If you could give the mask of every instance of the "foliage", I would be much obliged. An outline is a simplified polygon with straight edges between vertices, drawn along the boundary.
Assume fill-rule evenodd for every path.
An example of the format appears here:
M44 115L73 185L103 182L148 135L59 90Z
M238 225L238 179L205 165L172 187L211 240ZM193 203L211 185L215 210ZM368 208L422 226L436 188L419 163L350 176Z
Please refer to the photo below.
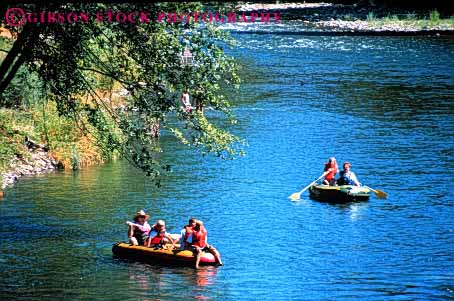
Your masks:
M86 117L77 120L59 115L55 103L50 103L44 103L41 107L35 106L32 110L32 116L30 122L34 125L35 133L32 137L38 141L42 141L49 146L51 155L63 164L63 167L77 169L86 166L101 162L108 158L104 155L104 151L108 146L106 145L108 141L94 138L105 134L99 132L95 127L89 124ZM83 124L89 128L85 130L82 125Z
M399 21L399 16L394 14L395 15L393 15L389 18L393 21Z
M37 25L27 23L19 33L15 43L21 47L12 47L9 56L18 55L16 61L4 59L14 66L22 58L31 72L36 72L45 86L36 88L41 92L46 92L48 100L53 103L62 121L48 119L41 121L40 130L44 138L55 150L64 141L75 143L83 137L93 138L105 158L117 152L155 178L168 168L156 160L156 146L149 132L150 125L167 127L169 119L177 118L182 121L182 128L171 130L179 138L185 136L189 144L227 159L241 153L241 149L235 144L242 143L238 138L210 122L210 114L203 115L201 108L208 106L223 113L226 118L233 120L229 107L229 103L222 95L220 87L224 85L235 86L239 83L234 60L226 56L223 50L230 42L227 35L213 26L191 23L187 24L163 22L140 23L90 22L86 23ZM189 12L201 9L198 3L136 3L132 4L110 4L109 9L122 12L148 11L152 17L161 11ZM106 4L43 4L38 10L83 11L91 15L107 9ZM194 103L198 104L200 111L189 116L183 113L179 103L183 89L188 90ZM122 103L115 103L103 90L112 92L113 86L129 90L129 97L122 99ZM180 57L187 48L193 55L193 63L184 65ZM65 147L71 150L72 166L78 166L77 148ZM6 90L2 91L1 86L6 80L0 71L0 95L5 106ZM59 127L64 137L58 137L49 131ZM78 126L66 129L65 124L70 120ZM36 11L38 7L30 5Z
M27 116L23 114L17 114L11 110L0 109L0 172L4 172L8 170L8 165L11 159L17 155L21 156L25 156L27 152L23 144L23 133L27 130L27 126L24 126L22 121L27 120Z
M28 110L0 109L0 171L7 171L10 160L15 156L28 157L29 153L24 145L25 137L28 137L33 140L42 142L47 140L46 144L51 148L50 154L59 161L64 167L77 169L77 168L90 165L104 161L102 149L106 145L99 145L95 139L89 135L85 135L74 120L65 117L59 116L55 106L52 102L43 107L35 106ZM92 128L91 131L96 133L96 129Z
M5 106L10 107L17 106L15 107L22 106L28 108L42 101L44 98L43 84L36 72L31 72L27 66L23 65L19 69L16 75L9 86L7 87L2 96L5 101ZM11 48L12 44L10 39L4 37L0 37L0 49L4 50Z
M417 16L416 13L412 12L414 13L407 13L405 17L406 17L406 20L412 20L416 19Z
M430 21L430 22L434 24L438 24L440 21L440 13L436 10L432 10L434 11L431 11L429 15Z
M186 136L176 128L169 128L182 143L202 149L202 154L213 153L222 158L229 158L229 154L234 153L238 153L242 155L243 151L239 148L235 149L235 145L242 145L245 143L237 137L208 121L204 114L197 112L190 117L187 125L190 138Z
M369 12L367 16L367 21L374 21L376 20L376 16L375 16L374 12Z
M400 17L400 19L398 15L388 15L382 18L378 18L371 12L367 15L367 20L370 26L375 27L380 27L388 25L394 26L398 26L401 28L410 28L418 30L436 30L440 29L445 30L454 30L454 17L441 19L440 14L437 10L429 12L429 19L426 17L420 17L415 13L408 13Z
M351 14L347 14L343 16L343 20L346 21L354 21L354 18Z

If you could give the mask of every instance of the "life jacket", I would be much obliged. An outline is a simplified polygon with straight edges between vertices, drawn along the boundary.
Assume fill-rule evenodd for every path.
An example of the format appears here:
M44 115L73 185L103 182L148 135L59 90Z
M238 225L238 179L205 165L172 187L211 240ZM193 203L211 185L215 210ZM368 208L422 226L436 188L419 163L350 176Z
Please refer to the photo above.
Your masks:
M194 231L192 232L193 236L192 244L193 246L197 246L201 248L203 248L207 245L206 240L207 233L205 229L201 229L198 231Z
M188 239L194 231L193 232L193 227L189 226L186 226L184 227L185 231L185 235L183 239L183 241L186 247L187 246L189 245L188 240Z
M153 229L157 234L153 237L151 239L151 245L161 245L165 236L166 232L165 228L162 228L158 230L156 227L153 227Z
M345 171L341 171L340 173L340 177L338 181L338 185L354 185L354 183L351 179L346 173Z
M325 167L324 171L326 171L331 168L334 169L327 174L326 173L325 180L329 181L334 178L337 172L338 167L337 164L335 164L325 163Z

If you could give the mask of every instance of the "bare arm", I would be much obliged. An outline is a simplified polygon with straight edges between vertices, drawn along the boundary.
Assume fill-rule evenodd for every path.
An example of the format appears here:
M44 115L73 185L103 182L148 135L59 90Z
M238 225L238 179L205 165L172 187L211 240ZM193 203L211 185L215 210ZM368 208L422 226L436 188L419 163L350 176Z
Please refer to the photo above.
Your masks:
M165 234L165 237L172 243L173 247L175 244L170 234Z
M133 229L133 225L129 225L128 232L128 237L133 237L133 233L134 233Z

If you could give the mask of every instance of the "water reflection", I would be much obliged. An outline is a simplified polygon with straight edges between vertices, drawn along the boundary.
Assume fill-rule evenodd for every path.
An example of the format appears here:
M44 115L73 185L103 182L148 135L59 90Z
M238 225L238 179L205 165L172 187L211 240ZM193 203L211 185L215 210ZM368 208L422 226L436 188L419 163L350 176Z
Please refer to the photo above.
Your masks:
M120 259L115 259L114 264L125 264L128 271L128 292L140 291L144 299L142 300L156 300L154 298L171 290L173 296L172 300L181 298L185 299L208 300L213 299L211 286L216 285L217 268L212 266L203 266L199 269L187 267L167 267L143 263Z
M354 202L352 203L346 204L343 206L341 206L342 209L349 214L350 220L354 222L362 218L364 213L368 210L369 206L369 202Z
M214 284L217 271L217 267L203 267L197 270L193 270L187 269L187 273L185 273L185 277L189 282L193 283L193 289L192 294L196 300L211 300L212 298L206 295L206 287Z

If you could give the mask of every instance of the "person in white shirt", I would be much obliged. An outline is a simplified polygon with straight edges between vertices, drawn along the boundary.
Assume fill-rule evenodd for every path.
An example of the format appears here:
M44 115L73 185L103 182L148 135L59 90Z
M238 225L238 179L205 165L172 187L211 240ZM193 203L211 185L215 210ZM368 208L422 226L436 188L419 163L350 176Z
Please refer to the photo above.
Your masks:
M181 99L186 111L189 113L192 112L193 107L192 106L190 102L190 98L187 90L184 90L183 94L182 95L182 99Z
M350 171L351 163L346 161L343 165L343 171L340 172L340 177L337 181L338 186L339 185L346 185L361 186L361 184L358 180L354 172Z

